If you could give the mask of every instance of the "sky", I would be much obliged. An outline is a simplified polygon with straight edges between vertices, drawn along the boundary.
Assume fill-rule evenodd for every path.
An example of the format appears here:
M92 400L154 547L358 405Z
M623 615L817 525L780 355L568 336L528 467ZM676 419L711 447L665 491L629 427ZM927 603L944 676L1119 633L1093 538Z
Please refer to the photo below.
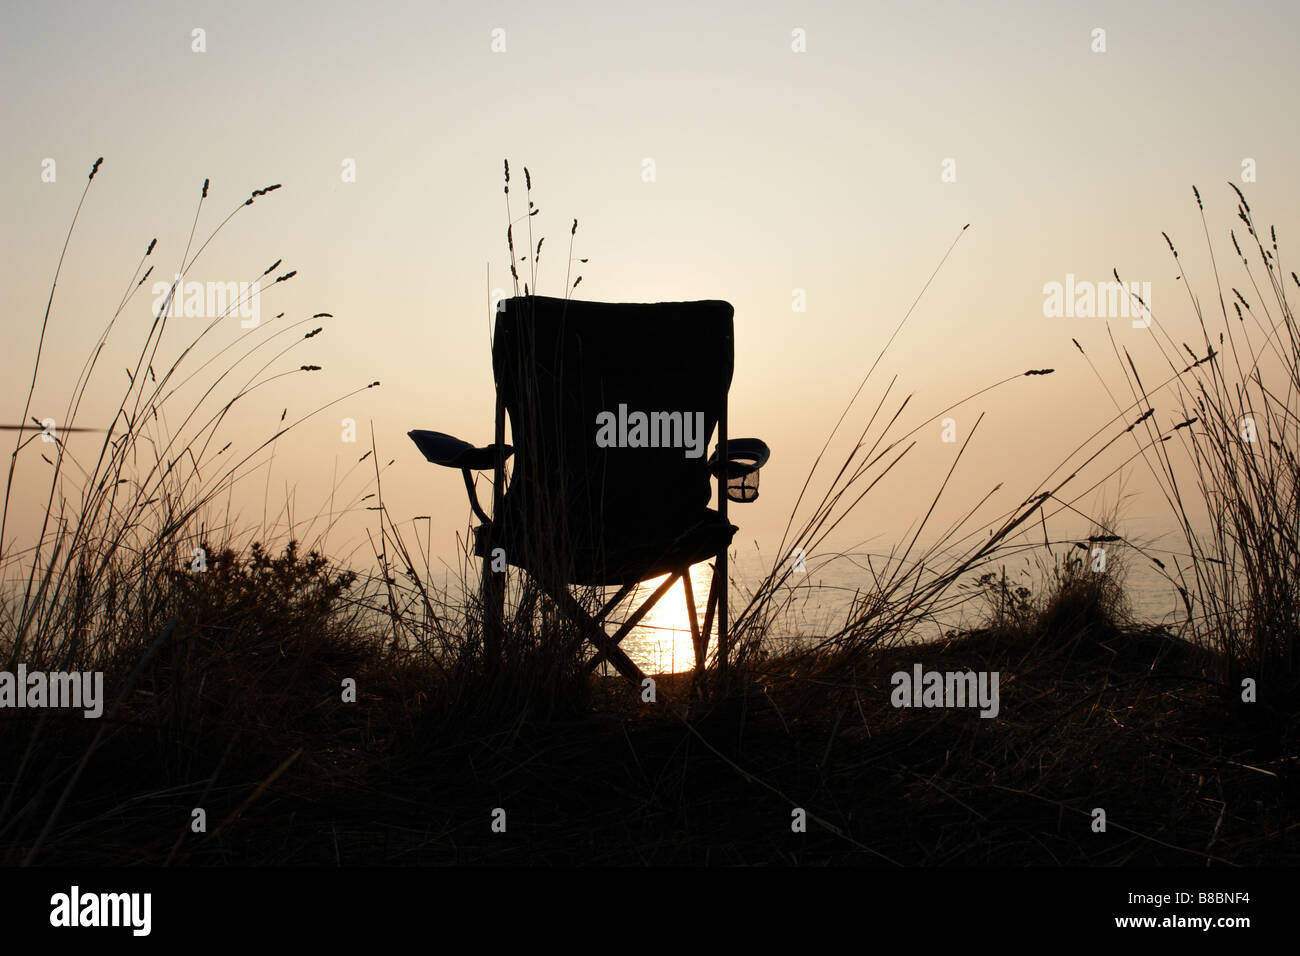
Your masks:
M303 342L263 373L320 365L260 386L229 415L215 447L250 452L279 427L345 395L254 459L230 499L240 527L276 530L310 538L328 512L348 509L326 540L331 552L367 560L375 527L373 462L356 463L375 441L387 511L454 568L458 536L471 522L459 473L427 464L405 436L412 427L446 431L478 445L491 441L493 397L488 340L491 289L508 289L507 215L524 235L523 167L533 179L533 241L545 235L537 291L558 296L581 274L575 297L607 301L727 300L735 306L736 368L730 399L731 435L762 437L773 450L757 503L733 509L738 547L774 550L814 458L878 352L925 289L849 417L854 435L892 378L892 398L911 394L902 432L981 388L1028 369L1055 368L1053 375L1017 379L952 412L955 443L936 420L916 433L917 445L835 536L839 549L887 550L920 518L981 413L985 416L948 486L942 518L962 513L1002 482L988 515L1013 507L1077 445L1115 414L1106 390L1125 392L1109 336L1143 368L1160 368L1150 331L1122 318L1044 315L1045 284L1075 280L1148 282L1153 317L1174 339L1196 342L1187 285L1206 302L1218 301L1192 185L1200 187L1211 243L1222 256L1235 215L1234 182L1266 224L1277 223L1283 263L1300 204L1295 178L1296 3L662 3L7 3L1 13L0 278L6 301L0 391L9 423L22 415L55 265L92 162L103 156L60 273L31 414L60 418L85 360L154 237L154 279L172 279L188 242L203 181L210 180L193 249L256 188L282 184L233 217L184 277L199 282L251 281L276 260L297 275L262 295L258 330L224 319L187 360L190 371L229 344L228 358L287 324L326 311L322 335ZM107 427L152 320L149 282L123 308L76 424ZM9 540L35 533L49 474L34 443L19 456ZM1124 519L1145 530L1168 527L1168 510L1139 466L1127 476ZM199 332L203 318L175 317L159 350L161 368ZM176 395L170 428L224 367L218 358ZM251 379L278 348L269 345L219 384L217 394ZM95 438L69 436L69 453L93 461ZM502 192L502 159L512 165L511 213ZM1095 361L1101 381L1070 341L1075 338ZM357 441L345 441L344 418L357 422Z

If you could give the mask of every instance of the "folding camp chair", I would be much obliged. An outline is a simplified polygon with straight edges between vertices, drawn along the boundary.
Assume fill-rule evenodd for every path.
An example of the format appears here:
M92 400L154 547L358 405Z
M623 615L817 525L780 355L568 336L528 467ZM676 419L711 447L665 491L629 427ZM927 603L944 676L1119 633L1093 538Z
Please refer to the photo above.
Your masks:
M622 675L639 684L645 675L618 645L679 579L683 581L698 670L703 671L716 608L719 669L725 671L728 656L727 549L738 528L728 522L727 501L747 502L757 498L758 472L770 454L766 444L755 439L727 439L727 394L733 371L733 307L720 300L634 304L575 301L533 295L499 302L492 351L497 391L494 444L478 448L443 433L419 430L408 432L428 461L462 470L471 506L482 523L474 531L474 553L484 560L484 594L500 615L505 577L492 569L507 564L526 570L596 649L590 668L607 658ZM668 578L610 634L603 621L641 582L662 574ZM716 559L703 627L699 626L689 572L693 563ZM593 616L570 594L570 585L616 586L617 593ZM493 471L492 515L486 514L477 499L472 471ZM712 475L722 482L716 510L710 508ZM718 437L713 456L703 454L716 426ZM505 413L510 417L512 446L505 443ZM504 463L513 453L513 465L507 488Z

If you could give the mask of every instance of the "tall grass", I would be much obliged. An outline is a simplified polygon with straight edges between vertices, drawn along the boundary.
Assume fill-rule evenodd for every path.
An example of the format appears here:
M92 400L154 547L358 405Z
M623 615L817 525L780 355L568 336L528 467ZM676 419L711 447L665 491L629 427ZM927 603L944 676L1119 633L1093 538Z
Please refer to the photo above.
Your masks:
M1114 454L1143 417L1132 408L1122 409L1082 442L1012 509L979 517L1003 486L1000 482L967 507L954 523L931 533L931 522L959 469L984 416L979 413L947 472L934 477L934 493L903 540L881 559L865 561L863 580L840 624L797 645L794 656L830 669L854 668L878 652L924 634L941 632L952 614L973 600L968 584L998 573L991 570L1015 555L1039 553L1063 543L1089 549L1096 541L1123 542L1149 558L1143 550L1114 531L1114 522L1088 515L1079 502L1122 475L1133 456L1113 462ZM818 568L846 557L829 547L833 536L883 479L899 468L922 432L956 409L969 406L980 397L1025 378L1038 379L1055 371L1050 368L1027 369L986 386L907 426L904 415L915 395L892 398L896 378L879 388L879 396L844 460L824 473L822 458L889 348L959 240L960 232L913 304L874 360L808 472L768 572L753 590L748 605L736 616L741 661L761 662L770 636L779 628L782 615L808 588L791 557L795 548ZM1055 589L1087 590L1093 598L1118 609L1119 575L1089 578L1078 562L1058 559L1047 568ZM1097 530L1088 543L1053 541L1047 531L1048 521L1059 515L1088 520ZM1156 434L1134 454L1142 454L1163 438ZM1030 541L1027 536L1041 526L1042 542ZM819 480L825 487L819 499L810 492ZM929 532L929 545L918 544Z
M140 345L115 407L93 428L80 425L88 389L101 376L100 357L155 267L157 239L149 243L71 389L66 412L50 431L20 424L10 461L0 529L0 662L11 672L20 661L33 670L107 671L105 719L80 761L64 776L39 777L31 759L59 732L46 709L35 721L0 800L0 833L40 825L29 855L35 857L93 753L112 736L113 717L145 694L170 715L158 725L175 732L169 746L182 751L188 739L182 727L197 711L203 676L181 661L198 644L231 648L231 640L214 640L213 632L235 633L260 600L263 633L276 625L276 600L300 630L327 617L352 579L330 575L318 554L300 558L292 544L282 562L271 561L256 542L248 554L247 536L219 506L283 435L348 395L287 421L285 408L269 437L240 453L222 429L232 411L273 381L320 370L285 358L323 330L324 312L286 323L282 312L200 360L201 349L246 301L236 301L192 334L176 321L173 309L180 279L174 281ZM46 469L49 482L34 543L21 549L5 537L19 467ZM188 274L227 222L280 185L254 190L200 242L194 238L211 184L204 182L186 246L178 256L177 277ZM56 269L35 358L24 423L40 376L46 337L55 316ZM67 434L87 431L104 433L92 460L80 460L67 445ZM279 260L258 275L247 294L252 297L294 277L295 270L275 274ZM246 566L260 584L253 592L234 588L233 570ZM65 239L64 254L99 167L93 168ZM188 406L177 403L189 384L200 393ZM162 367L158 356L178 350L177 358ZM165 683L167 692L145 690ZM311 581L325 589L317 596Z
M1207 294L1189 272L1172 239L1164 235L1200 330L1196 348L1172 338L1161 319L1177 309L1153 312L1152 343L1170 374L1157 384L1142 373L1127 348L1114 351L1133 402L1150 415L1142 426L1153 440L1142 456L1174 516L1186 545L1186 559L1170 573L1184 599L1186 634L1216 654L1229 696L1240 697L1243 678L1254 678L1271 704L1300 688L1297 649L1300 638L1300 408L1300 330L1286 289L1300 280L1281 265L1276 229L1261 230L1242 191L1230 183L1237 201L1236 214L1241 226L1228 230L1234 254L1223 265L1213 243L1199 190L1193 188L1213 280ZM1162 437L1159 422L1164 417L1177 422Z

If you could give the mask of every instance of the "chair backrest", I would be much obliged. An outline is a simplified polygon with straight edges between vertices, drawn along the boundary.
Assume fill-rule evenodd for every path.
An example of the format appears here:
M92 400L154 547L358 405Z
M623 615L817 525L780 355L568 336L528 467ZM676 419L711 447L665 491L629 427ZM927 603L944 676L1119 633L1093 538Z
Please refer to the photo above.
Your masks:
M559 563L581 552L584 564L633 543L671 542L698 521L713 497L708 465L709 445L723 409L733 370L733 307L719 300L642 304L602 303L525 295L504 300L497 313L492 360L499 396L509 416L515 457L498 522L517 531L512 537L552 549Z

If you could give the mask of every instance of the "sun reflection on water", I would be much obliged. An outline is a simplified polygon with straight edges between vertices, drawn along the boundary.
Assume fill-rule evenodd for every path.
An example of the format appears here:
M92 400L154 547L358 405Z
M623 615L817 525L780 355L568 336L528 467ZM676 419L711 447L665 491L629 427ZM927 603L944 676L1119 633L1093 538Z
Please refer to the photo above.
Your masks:
M628 635L620 645L646 674L676 673L690 671L695 668L695 656L683 584L679 580ZM703 626L713 568L707 561L692 567L690 572L699 626ZM668 575L662 575L640 583L631 596L621 607L619 620L629 614L654 592ZM605 663L601 672L612 672ZM610 631L617 629L611 621ZM710 640L710 649L717 642Z

